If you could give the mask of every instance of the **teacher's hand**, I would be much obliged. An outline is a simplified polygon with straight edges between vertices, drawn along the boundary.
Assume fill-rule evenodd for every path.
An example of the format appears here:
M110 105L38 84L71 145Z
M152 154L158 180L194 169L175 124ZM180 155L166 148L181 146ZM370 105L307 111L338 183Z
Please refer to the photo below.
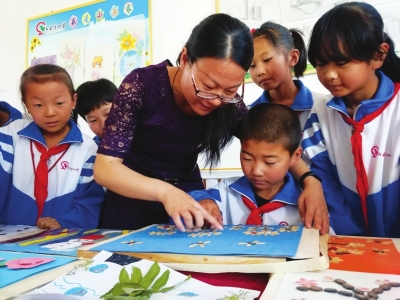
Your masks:
M169 215L173 220L177 228L182 231L185 231L185 227L189 229L193 228L198 229L202 228L207 222L211 227L217 229L222 230L223 228L220 222L208 212L198 203L186 193L176 188L171 186L171 189L164 193L163 197L160 200L163 204L166 210ZM183 219L184 225L182 222Z

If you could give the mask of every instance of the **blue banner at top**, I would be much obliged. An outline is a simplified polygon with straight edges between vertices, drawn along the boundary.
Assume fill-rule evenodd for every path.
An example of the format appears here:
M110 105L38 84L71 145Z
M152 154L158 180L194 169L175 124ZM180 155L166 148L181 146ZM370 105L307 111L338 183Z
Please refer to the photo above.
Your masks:
M45 16L35 17L28 20L28 39L33 36L41 37L41 36L80 29L99 22L106 21L115 21L134 16L141 15L148 19L149 10L148 1L138 0L126 1L128 0L109 0L96 3L64 10L60 12L56 12Z

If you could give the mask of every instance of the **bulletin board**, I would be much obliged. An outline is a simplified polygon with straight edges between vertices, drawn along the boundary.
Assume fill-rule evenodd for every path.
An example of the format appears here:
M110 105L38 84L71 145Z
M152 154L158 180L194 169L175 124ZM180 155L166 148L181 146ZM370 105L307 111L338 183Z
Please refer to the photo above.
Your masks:
M65 68L70 75L76 87L85 81L106 78L112 81L118 86L126 75L136 68L143 67L151 63L150 0L100 0L27 19L27 26L26 63L27 67L43 63L56 64Z

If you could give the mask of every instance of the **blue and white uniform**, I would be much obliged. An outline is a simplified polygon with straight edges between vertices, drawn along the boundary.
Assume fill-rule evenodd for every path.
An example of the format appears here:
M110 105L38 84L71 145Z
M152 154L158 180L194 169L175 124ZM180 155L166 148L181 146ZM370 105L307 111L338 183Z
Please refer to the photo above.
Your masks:
M2 101L0 101L0 111L3 111L9 113L9 118L3 126L5 126L18 119L22 119L23 117L22 113L17 109L12 106L6 102Z
M399 199L400 185L399 177L400 173L400 141L399 137L400 121L400 96L396 91L396 85L381 72L377 72L380 83L377 91L373 99L365 100L357 107L354 113L353 120L358 121L369 115L376 114L375 118L365 125L361 134L362 140L362 159L368 179L369 188L366 199L367 213L363 214L360 197L356 189L357 174L355 166L351 140L353 128L346 122L341 114L348 115L344 99L329 96L314 104L311 113L304 130L302 143L303 151L303 158L315 173L322 178L322 183L331 219L331 225L337 234L348 235L366 235L380 237L400 237L400 203ZM377 115L377 111L387 104L382 113ZM368 230L364 220L368 222Z
M105 194L104 189L93 180L93 164L96 156L97 146L95 142L87 136L82 134L75 122L70 120L69 124L71 128L68 134L60 143L72 143L65 154L61 153L51 156L48 162L48 169L52 168L48 176L48 196L45 203L42 217L51 217L57 220L63 228L94 228L98 226L101 204ZM43 135L36 123L26 120L16 120L7 126L0 129L0 224L20 225L35 225L38 211L34 193L34 171L38 165L41 154L31 141L34 140L46 145Z
M302 130L303 129L312 107L313 103L324 97L325 95L317 93L312 92L299 80L293 80L294 83L299 90L291 106L292 109L297 112L300 122ZM269 103L268 96L269 98L269 91L264 91L260 97L249 106L253 107L258 104L263 103Z
M216 186L205 190L196 190L187 193L197 201L208 199L214 200L219 207L223 218L223 224L230 225L246 224L247 219L250 214L250 209L243 203L242 196L244 196L253 202L258 207L251 182L244 176L242 177L235 177L221 180ZM262 217L264 225L302 225L297 205L298 198L301 192L300 188L289 173L285 178L285 183L282 189L274 197L270 202L281 202L287 205L268 213L264 213Z
M98 146L100 145L101 139L100 137L96 135L93 139Z

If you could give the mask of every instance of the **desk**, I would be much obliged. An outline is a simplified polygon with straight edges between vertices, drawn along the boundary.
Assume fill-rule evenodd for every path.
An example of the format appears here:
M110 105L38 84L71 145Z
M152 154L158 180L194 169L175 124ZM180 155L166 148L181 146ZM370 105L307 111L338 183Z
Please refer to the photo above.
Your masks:
M267 284L267 286L260 300L273 299L271 295L279 284L282 276L286 272L293 271L293 268L288 267L284 267L282 273L274 272L273 276L269 279L269 273L253 273L249 274L235 273L218 273L211 276L208 274L197 272L185 272L192 274L194 278L198 279L207 283L218 286L226 285L227 286L240 287L258 290L263 290ZM72 269L77 264L82 263L82 261L77 261L61 267L42 273L8 286L0 290L0 299L5 299L13 295L19 294L35 288L44 284L58 277ZM392 239L399 251L400 253L400 239ZM261 266L253 265L255 266L247 266L243 268L246 268L256 269ZM291 262L287 262L286 266L290 265ZM230 272L225 270L224 270L224 272Z

